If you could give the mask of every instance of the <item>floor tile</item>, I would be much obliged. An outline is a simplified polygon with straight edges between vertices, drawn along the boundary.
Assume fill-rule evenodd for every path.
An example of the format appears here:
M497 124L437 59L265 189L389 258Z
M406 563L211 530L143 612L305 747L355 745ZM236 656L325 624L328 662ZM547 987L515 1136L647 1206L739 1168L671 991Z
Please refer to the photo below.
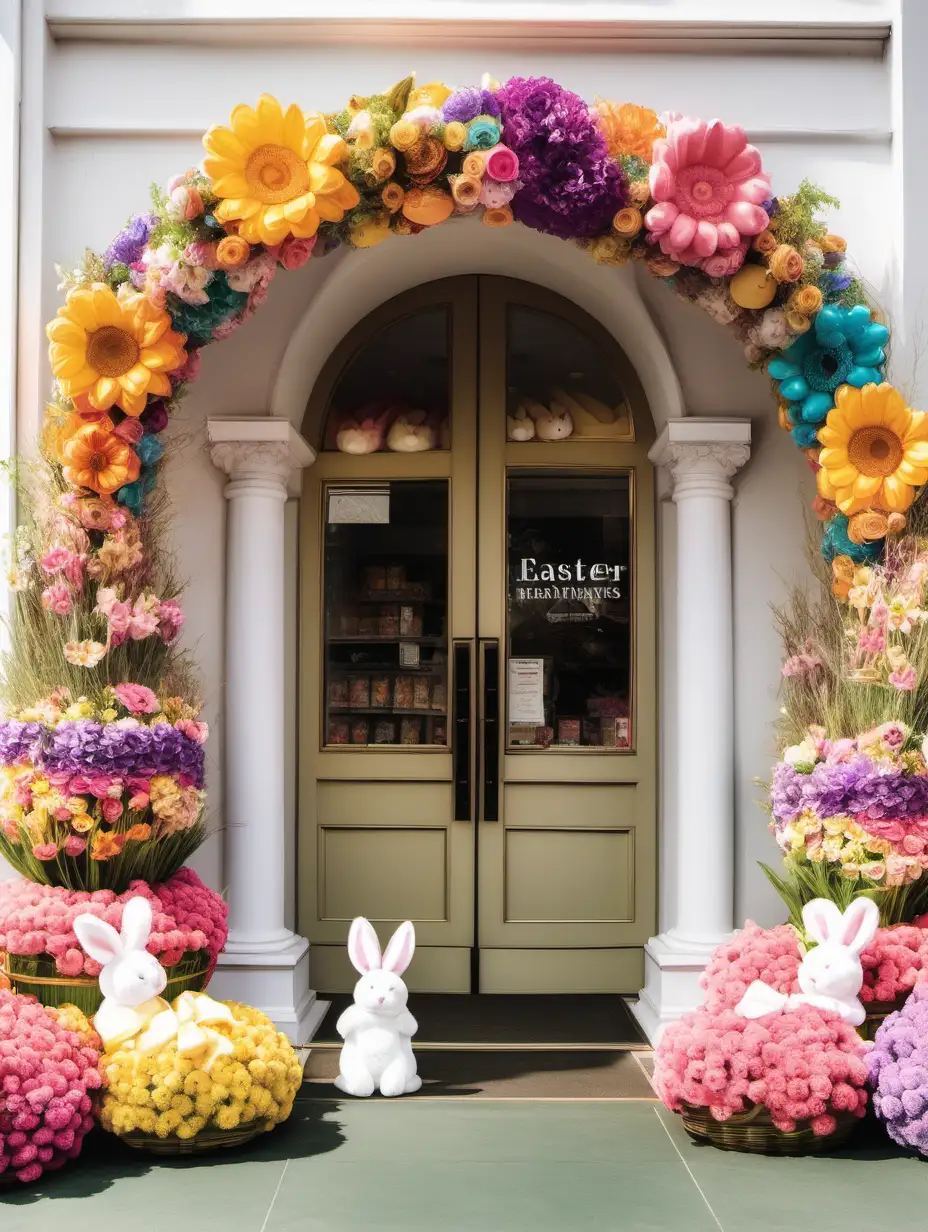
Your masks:
M725 1232L854 1232L892 1228L892 1232L925 1232L928 1203L928 1162L903 1154L875 1127L865 1126L850 1147L836 1149L833 1154L786 1158L726 1152L690 1140L678 1118L662 1107L658 1113Z
M314 1154L313 1143L336 1133L344 1141L337 1151L338 1161L395 1161L528 1162L550 1159L563 1161L635 1164L679 1164L679 1158L654 1112L654 1103L538 1102L491 1102L458 1100L402 1101L344 1100L340 1102L317 1101L306 1095L306 1087L296 1105L302 1117L308 1105L318 1112L295 1129L305 1147L298 1153L304 1157Z
M363 1170L332 1155L324 1159L296 1161L288 1167L268 1221L267 1232L405 1232L559 1232L616 1232L617 1228L633 1232L719 1232L684 1168L673 1164L659 1166L568 1162L540 1159L529 1162L472 1163L416 1159L386 1163L365 1163Z

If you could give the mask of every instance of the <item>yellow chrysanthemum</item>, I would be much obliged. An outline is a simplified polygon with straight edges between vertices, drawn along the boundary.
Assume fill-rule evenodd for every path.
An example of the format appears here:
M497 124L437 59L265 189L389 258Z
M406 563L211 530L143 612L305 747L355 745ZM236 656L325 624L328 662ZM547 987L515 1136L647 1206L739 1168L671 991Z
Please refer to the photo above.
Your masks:
M892 512L903 512L911 505L916 489L928 480L928 415L908 407L899 392L888 383L866 385L862 390L844 384L836 393L836 402L818 436L824 447L819 455L818 492L825 499L834 501L843 514L850 515L870 507Z
M138 416L144 411L148 395L169 396L172 390L167 373L183 365L185 336L172 331L170 316L139 293L118 297L107 284L96 283L74 287L48 328L50 364L65 397L73 399L85 395L90 406L101 412L118 405L127 415Z
M359 194L337 167L348 155L347 145L341 137L328 133L324 117L318 113L303 113L295 103L284 111L277 100L265 93L254 108L238 105L231 114L231 128L219 125L209 130L203 139L208 155L203 164L216 195L222 199L214 213L221 222L237 222L236 232L250 243L277 244L290 235L306 239L315 235L321 221L339 222L359 201Z

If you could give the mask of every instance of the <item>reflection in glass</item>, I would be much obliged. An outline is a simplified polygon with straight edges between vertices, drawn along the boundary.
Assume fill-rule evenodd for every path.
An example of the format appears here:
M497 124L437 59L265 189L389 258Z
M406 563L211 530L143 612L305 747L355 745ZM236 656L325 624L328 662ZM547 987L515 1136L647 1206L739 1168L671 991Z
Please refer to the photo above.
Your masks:
M599 348L577 326L563 319L535 309L512 305L507 312L507 437L510 441L583 439L590 440L632 440L633 434L630 412L622 388Z
M398 481L377 485L327 488L324 575L325 601L325 742L329 745L447 745L447 573L448 491L445 481Z
M326 419L325 449L360 455L383 451L407 453L450 448L449 399L449 309L440 305L398 319L376 334L351 359L334 388Z
M630 699L632 682L631 529L630 476L626 473L602 475L545 471L511 473L508 482L508 746L592 746L614 750L632 748Z

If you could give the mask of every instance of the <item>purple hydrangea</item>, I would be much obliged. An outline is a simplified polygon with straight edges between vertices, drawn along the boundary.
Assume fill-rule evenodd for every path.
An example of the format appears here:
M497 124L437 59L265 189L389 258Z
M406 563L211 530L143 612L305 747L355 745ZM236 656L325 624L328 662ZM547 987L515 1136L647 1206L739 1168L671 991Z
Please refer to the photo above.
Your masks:
M109 267L118 264L131 265L140 260L152 231L159 221L156 215L148 213L134 215L119 234L113 240L104 255L105 264Z
M466 87L453 91L442 107L442 117L447 122L455 121L466 123L479 115L500 116L500 104L492 91L475 87Z
M204 747L168 723L157 723L150 727L122 728L87 719L61 722L54 728L46 729L40 724L26 724L9 721L0 724L0 763L10 765L27 760L51 774L97 774L146 777L154 775L184 776L197 788L204 787ZM28 732L15 729L35 729Z
M873 1102L877 1117L884 1123L889 1135L897 1144L928 1156L928 985L922 984L915 987L901 1010L889 1015L877 1031L873 1048L868 1055L869 1080L874 1092Z
M547 78L511 78L498 93L503 115L503 142L518 155L522 187L511 201L514 216L528 227L566 239L591 237L608 233L613 215L626 204L624 180L619 166L609 158L606 145L584 100Z
M804 774L782 762L774 770L771 796L774 819L779 827L788 824L804 809L811 809L823 818L842 814L873 819L916 819L928 816L928 775L906 774L896 769L881 769L867 756L860 754L845 762L817 765L810 774Z

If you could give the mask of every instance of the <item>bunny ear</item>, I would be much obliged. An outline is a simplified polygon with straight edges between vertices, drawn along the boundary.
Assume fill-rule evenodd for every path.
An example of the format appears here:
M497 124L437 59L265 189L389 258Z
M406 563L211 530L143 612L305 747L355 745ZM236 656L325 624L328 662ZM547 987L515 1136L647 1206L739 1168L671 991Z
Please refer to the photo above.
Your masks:
M147 945L152 926L152 908L148 899L139 896L131 899L125 904L122 917L121 932L122 941L126 950L144 950Z
M879 925L879 908L872 899L865 897L856 897L844 913L842 919L841 941L855 953L860 954L873 939Z
M413 923L407 920L400 925L393 935L389 942L383 958L383 969L401 975L408 967L412 959L415 948L415 933Z
M376 933L369 921L363 917L358 917L351 924L348 940L348 952L351 963L359 973L364 974L373 969L381 969L381 951Z
M807 903L802 909L803 922L806 930L815 941L820 944L830 940L839 940L842 933L842 917L837 907L831 900L816 899Z
M85 913L75 918L73 925L74 931L85 952L94 960L104 966L123 954L124 950L121 937L111 925L91 914Z

